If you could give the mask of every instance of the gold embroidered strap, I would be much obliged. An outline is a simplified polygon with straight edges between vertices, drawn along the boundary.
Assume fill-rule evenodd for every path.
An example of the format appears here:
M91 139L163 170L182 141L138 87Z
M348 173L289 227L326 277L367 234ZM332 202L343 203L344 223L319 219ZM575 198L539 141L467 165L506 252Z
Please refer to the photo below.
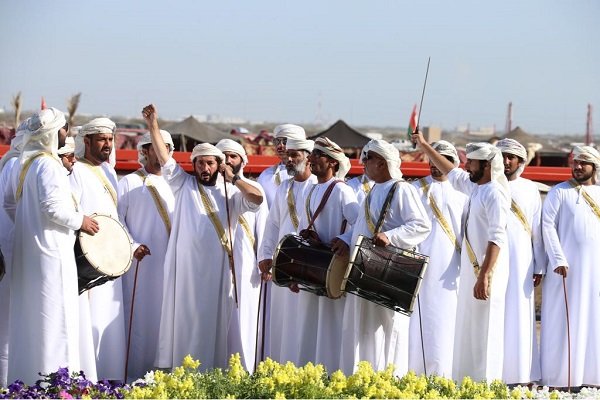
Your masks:
M274 168L274 174L275 182L277 186L280 186L281 182L282 182L281 179L279 167L279 165L276 165L272 168Z
M299 220L298 218L293 191L293 187L294 181L293 179L294 178L290 179L290 185L288 189L287 198L288 209L289 213L290 219L296 231L298 230L299 226Z
M466 235L466 230L465 232L465 236L464 240L466 245L468 257L472 265L474 270L475 276L478 276L480 272L480 266L478 263L476 256L468 239Z
M140 169L135 172L142 180L143 184L147 187L149 191L161 218L164 224L168 234L169 236L171 232L171 222L167 211L161 199L157 189L148 179L148 174L142 169Z
M370 213L370 202L371 192L369 192L365 199L363 203L364 205L365 218L367 223L367 226L372 236L376 235L375 234L375 225L372 219L372 217Z
M362 187L363 191L367 194L369 193L371 189L369 185L369 181L368 177L364 174L363 173L362 183Z
M89 161L84 158L78 160L88 167L98 178L113 201L114 205L117 206L117 194L114 188L107 178L103 171L102 171L100 166L92 165Z
M255 238L249 225L249 224L245 218L241 215L240 215L238 219L238 223L240 224L252 246L256 255Z
M230 244L225 231L217 214L209 198L201 184L197 180L198 189L200 193L201 200L207 214L210 219L222 245L231 260L232 252Z
M17 203L22 196L23 186L24 186L24 182L26 175L34 160L40 157L45 156L51 156L48 153L40 152L29 158L25 163L19 175L19 181L15 196Z
M77 201L73 193L71 191L71 198L72 198L75 210L77 213L79 210L79 206Z
M460 254L461 251L461 247L450 225L443 214L441 210L438 206L433 196L430 193L428 197L429 198L430 206L438 222L450 240L454 245L456 249ZM419 180L424 190L425 195L429 189L429 185L425 178L422 178Z
M515 215L517 218L521 223L526 231L528 232L529 236L532 236L532 231L530 226L522 210L514 200L515 199L511 199L511 210Z
M600 218L600 208L598 205L589 194L584 189L580 184L573 180L569 180L570 185L574 188L578 189L586 202L590 207L595 215L599 218Z

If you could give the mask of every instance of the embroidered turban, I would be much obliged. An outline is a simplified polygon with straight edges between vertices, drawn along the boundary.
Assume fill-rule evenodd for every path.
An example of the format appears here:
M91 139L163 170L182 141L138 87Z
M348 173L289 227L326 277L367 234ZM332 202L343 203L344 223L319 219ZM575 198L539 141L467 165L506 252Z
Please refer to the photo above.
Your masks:
M221 139L216 145L217 149L224 153L227 152L232 152L238 154L242 158L243 166L245 166L248 162L247 154L243 146L239 143L231 139Z
M146 158L142 151L143 146L148 144L152 144L151 136L149 132L141 137L138 142L136 147L138 152L138 161L141 165L146 166ZM169 156L172 156L174 149L174 144L171 136L169 132L165 130L160 130L161 137L162 137L164 142L170 146Z
M455 167L458 167L460 160L456 148L449 142L444 140L440 140L432 144L432 147L440 154L452 158Z
M393 179L402 179L402 173L400 169L401 162L399 150L390 143L381 139L375 139L368 142L366 146L363 148L363 152L361 158L365 158L369 151L376 153L385 159L387 164L389 173Z
M351 166L349 158L345 155L343 151L336 143L325 137L318 137L314 143L314 150L319 150L339 162L339 168L335 175L338 179L343 179L349 171Z
M306 135L305 130L301 127L297 125L289 124L283 124L275 127L274 132L274 138L301 139L306 139Z
M199 156L214 156L219 158L221 162L224 162L225 158L224 154L216 147L214 145L207 143L200 143L195 146L192 151L191 156L191 161L194 162L195 158Z

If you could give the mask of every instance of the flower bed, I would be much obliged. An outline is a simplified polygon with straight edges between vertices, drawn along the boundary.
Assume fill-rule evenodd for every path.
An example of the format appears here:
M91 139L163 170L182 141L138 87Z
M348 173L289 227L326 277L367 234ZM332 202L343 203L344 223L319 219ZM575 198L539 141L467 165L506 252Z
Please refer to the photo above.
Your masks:
M130 385L113 384L104 381L93 384L81 373L70 373L65 368L44 377L33 386L27 386L17 381L5 389L0 389L0 399L7 398L125 398L144 399L167 398L382 398L490 398L512 398L516 399L537 398L600 398L600 394L597 389L583 389L577 394L554 391L549 391L547 387L532 391L525 387L509 388L499 380L491 383L475 382L466 377L459 385L452 380L436 376L418 376L411 372L400 378L395 376L393 365L383 371L375 372L368 362L360 362L356 373L347 377L339 370L329 376L323 366L310 363L302 367L296 367L292 363L280 364L269 359L260 363L254 374L249 374L241 365L240 358L237 354L231 356L228 370L215 369L204 373L197 371L200 363L187 356L182 365L169 374L159 370L150 372L143 378Z

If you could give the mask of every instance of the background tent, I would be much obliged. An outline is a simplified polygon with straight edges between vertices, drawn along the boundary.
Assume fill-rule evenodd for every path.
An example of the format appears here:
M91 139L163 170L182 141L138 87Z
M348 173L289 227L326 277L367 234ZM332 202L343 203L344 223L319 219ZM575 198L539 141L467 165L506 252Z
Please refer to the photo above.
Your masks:
M338 121L325 130L309 138L309 139L314 140L319 137L325 136L333 141L341 147L345 149L361 149L372 139L367 136L353 129L342 120L338 120Z
M196 144L205 142L208 143L215 144L222 139L227 138L235 140L235 137L223 132L212 126L200 122L192 116L190 116L182 121L166 126L164 129L170 132L173 137L176 149L183 151L190 151Z

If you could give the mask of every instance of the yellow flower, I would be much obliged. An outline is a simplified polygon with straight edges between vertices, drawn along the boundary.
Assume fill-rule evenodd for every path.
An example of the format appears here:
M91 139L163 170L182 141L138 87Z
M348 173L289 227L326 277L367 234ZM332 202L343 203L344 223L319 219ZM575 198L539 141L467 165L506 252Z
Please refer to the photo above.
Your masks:
M189 354L184 357L182 365L184 369L191 370L197 370L200 365L200 361L194 360L191 355L190 356Z

